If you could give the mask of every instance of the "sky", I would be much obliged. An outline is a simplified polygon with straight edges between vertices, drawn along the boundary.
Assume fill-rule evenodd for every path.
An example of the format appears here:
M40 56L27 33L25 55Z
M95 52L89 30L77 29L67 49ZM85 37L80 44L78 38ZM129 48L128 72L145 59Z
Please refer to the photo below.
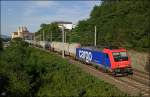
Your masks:
M75 23L73 24L77 24L79 20L87 19L89 17L90 13L95 5L100 5L102 1L98 1L92 0L90 1L1 1L1 34L11 36L11 32L13 32L17 31L18 27L21 26L27 26L28 30L31 32L35 32L40 29L40 25L43 23L50 23L54 21L69 21Z

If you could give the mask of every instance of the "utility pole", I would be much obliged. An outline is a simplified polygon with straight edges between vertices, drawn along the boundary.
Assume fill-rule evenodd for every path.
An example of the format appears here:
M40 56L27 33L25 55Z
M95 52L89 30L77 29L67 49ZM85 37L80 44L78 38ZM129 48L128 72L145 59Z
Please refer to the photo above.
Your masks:
M63 44L62 48L63 48L62 52L62 56L64 59L64 26L62 26L62 44L63 42L62 46Z
M66 32L64 32L65 38L65 44L66 42Z
M96 27L95 25L95 36L94 40L95 38L94 43L95 48L96 46L96 40L97 36L96 38L97 34Z
M44 33L44 29L43 32L43 41L45 41Z
M40 32L40 41L42 41L42 32Z
M34 33L34 42L35 40L35 31Z
M52 41L52 30L51 32L51 43Z
M36 39L35 36L35 31L34 34L34 41L32 40L33 41L33 45L32 45L34 48Z
M45 42L45 38L44 35L45 37L44 33L45 34L43 29L43 45L44 43ZM45 45L44 44L43 46L43 49L45 49Z

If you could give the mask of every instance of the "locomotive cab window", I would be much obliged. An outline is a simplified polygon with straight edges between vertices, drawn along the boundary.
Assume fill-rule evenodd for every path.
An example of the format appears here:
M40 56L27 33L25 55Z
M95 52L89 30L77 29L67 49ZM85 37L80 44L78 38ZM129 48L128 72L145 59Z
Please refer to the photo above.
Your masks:
M128 61L128 57L126 52L113 52L113 55L115 62L124 61Z

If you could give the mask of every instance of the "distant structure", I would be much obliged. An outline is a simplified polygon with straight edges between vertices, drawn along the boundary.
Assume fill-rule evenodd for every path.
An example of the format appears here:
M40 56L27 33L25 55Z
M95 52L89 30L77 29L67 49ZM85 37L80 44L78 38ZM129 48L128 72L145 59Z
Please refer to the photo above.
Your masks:
M65 29L72 30L75 26L72 22L62 21L56 21L52 23L57 23L60 28L62 28L64 25Z
M34 34L28 31L27 28L28 27L23 26L21 27L19 27L17 32L12 32L12 36L11 34L13 40L13 38L21 38L25 40L33 40Z

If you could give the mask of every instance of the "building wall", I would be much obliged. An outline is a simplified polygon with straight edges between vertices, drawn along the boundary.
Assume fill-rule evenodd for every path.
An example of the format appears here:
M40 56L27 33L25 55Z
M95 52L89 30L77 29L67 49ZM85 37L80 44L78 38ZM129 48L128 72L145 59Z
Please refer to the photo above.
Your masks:
M26 40L33 40L33 34L29 33L25 33L23 38Z
M73 24L59 24L60 29L63 25L65 28L66 29L72 30L73 28Z
M23 33L22 32L18 32L18 37L23 38Z
M19 37L17 36L19 35L15 35L13 32L12 34L12 39L15 38Z
M26 27L19 27L17 32L13 32L12 35L12 40L14 38L18 38L19 37L23 39L32 40L34 35L32 34L34 33L30 33L27 29Z
M73 25L71 24L64 24L64 27L67 29L71 30L73 27Z

